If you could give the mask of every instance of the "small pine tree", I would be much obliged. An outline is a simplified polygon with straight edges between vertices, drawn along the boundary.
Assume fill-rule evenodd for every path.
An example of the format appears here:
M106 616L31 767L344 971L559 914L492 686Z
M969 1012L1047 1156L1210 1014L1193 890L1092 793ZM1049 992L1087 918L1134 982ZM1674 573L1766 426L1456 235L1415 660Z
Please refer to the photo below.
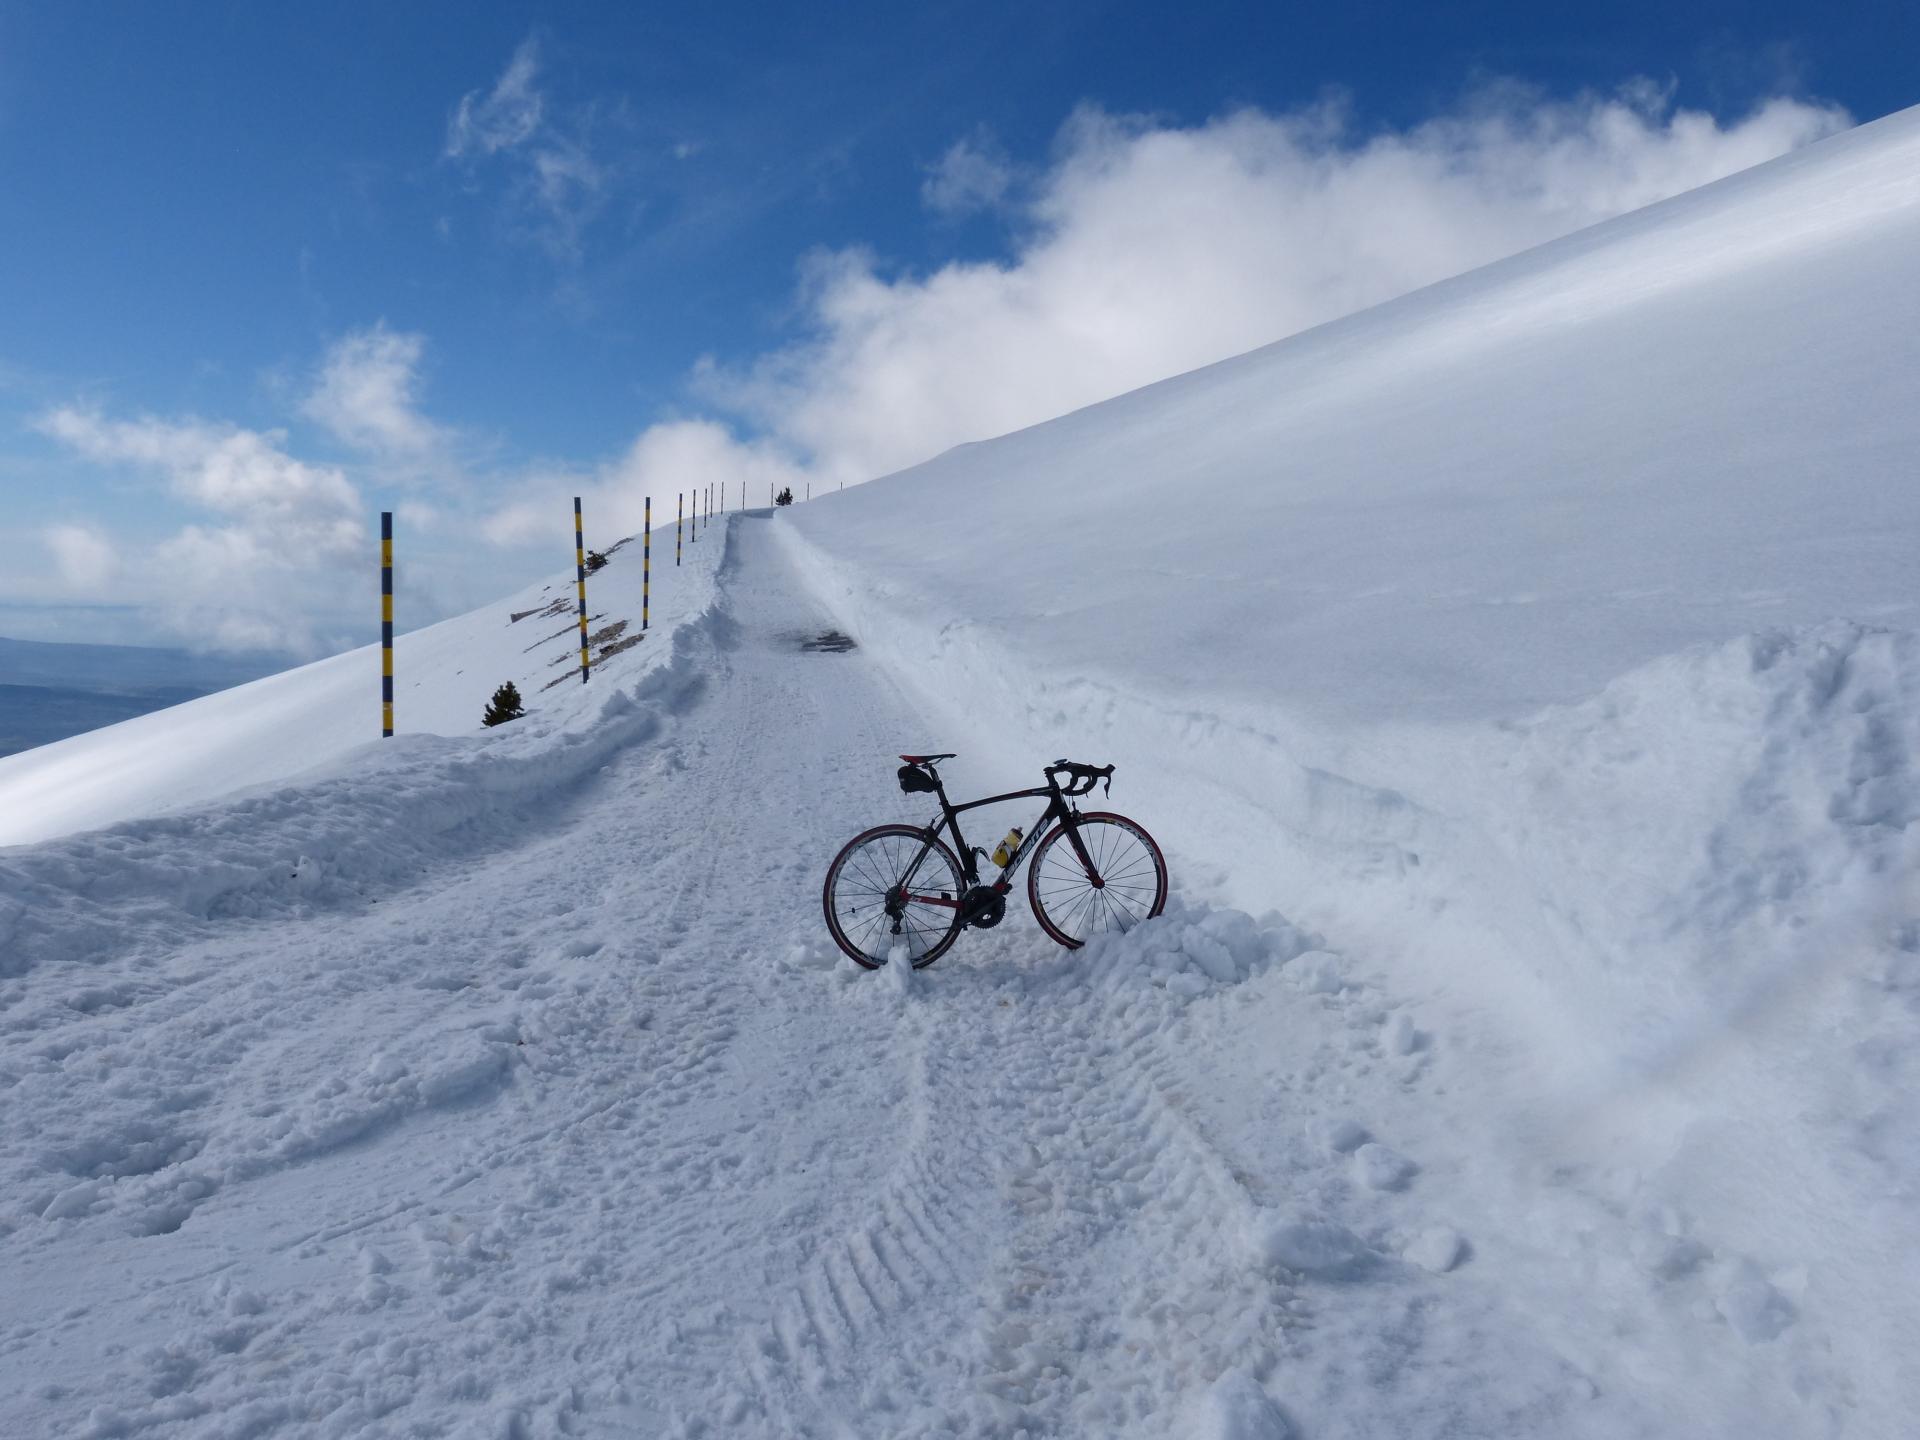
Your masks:
M790 487L786 487L781 490L775 499L778 506L787 506L793 504L793 495Z
M525 713L519 692L513 682L507 681L497 688L483 715L483 726L491 727L523 717Z
M585 567L588 573L593 573L604 567L608 562L605 555L597 551L588 550Z

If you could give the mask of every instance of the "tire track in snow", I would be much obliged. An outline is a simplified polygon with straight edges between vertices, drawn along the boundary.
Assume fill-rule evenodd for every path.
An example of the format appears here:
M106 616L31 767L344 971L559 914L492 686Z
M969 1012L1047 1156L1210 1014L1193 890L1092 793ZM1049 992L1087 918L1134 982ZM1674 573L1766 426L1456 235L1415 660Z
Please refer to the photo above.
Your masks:
M1025 1427L1037 1434L1164 1435L1198 1393L1234 1369L1264 1376L1284 1349L1292 1307L1289 1289L1252 1259L1246 1237L1255 1206L1220 1154L1182 1112L1157 1078L1152 1011L1168 1005L1164 992L1117 987L1084 952L1068 957L1035 990L1027 1010L1032 1021L1001 1069L1008 1108L1023 1104L1028 1146L1021 1165L1005 1178L1019 1219L980 1326L977 1384L996 1404L982 1432Z
M900 1006L904 1042L916 1046L910 1148L866 1215L824 1235L746 1358L758 1397L750 1409L782 1435L869 1433L878 1415L889 1435L1165 1435L1200 1392L1235 1370L1263 1377L1292 1343L1286 1331L1300 1318L1289 1287L1257 1260L1247 1236L1257 1205L1168 1091L1156 1046L1157 1023L1176 1008L1162 992L1112 984L1085 956L1061 957L1040 939L1017 933L992 939L970 932L970 958ZM915 1268L877 1264L874 1251L905 1255Z

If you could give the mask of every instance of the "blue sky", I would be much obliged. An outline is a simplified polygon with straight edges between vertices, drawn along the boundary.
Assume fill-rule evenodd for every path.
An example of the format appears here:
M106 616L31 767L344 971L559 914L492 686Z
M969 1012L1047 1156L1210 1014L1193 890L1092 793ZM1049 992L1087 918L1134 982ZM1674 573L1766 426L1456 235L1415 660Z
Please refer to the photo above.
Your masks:
M322 651L356 641L359 542L381 507L402 511L404 614L420 624L552 568L567 494L586 492L602 525L625 529L639 496L705 481L840 485L1241 350L1911 104L1913 22L1900 6L1187 5L490 5L18 4L0 0L0 634Z

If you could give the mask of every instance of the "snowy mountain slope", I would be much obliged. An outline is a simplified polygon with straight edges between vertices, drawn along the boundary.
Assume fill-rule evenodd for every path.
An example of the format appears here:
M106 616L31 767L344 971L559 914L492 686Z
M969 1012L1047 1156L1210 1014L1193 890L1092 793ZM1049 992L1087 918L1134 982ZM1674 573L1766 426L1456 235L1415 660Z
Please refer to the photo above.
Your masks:
M0 846L19 844L199 805L247 787L275 783L327 767L354 766L380 734L380 651L376 644L12 757L0 758ZM554 684L571 667L577 683L578 639L573 575L548 580L463 616L395 637L395 736L474 734L494 688L512 679L530 714L515 735L588 725L598 713L606 687ZM589 615L594 654L609 652L607 676L619 685L653 663L662 647L631 644L641 627L641 545L636 538L608 548L609 564L589 579ZM650 625L664 631L702 612L719 546L688 543L676 572L668 533L664 567L657 555Z

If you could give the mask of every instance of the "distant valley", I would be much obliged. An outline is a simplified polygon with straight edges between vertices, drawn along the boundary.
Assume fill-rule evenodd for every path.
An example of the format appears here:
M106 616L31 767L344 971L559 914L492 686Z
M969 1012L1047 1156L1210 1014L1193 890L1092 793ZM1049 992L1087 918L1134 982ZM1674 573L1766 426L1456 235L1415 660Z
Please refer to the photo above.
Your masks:
M169 648L38 642L0 637L0 756L13 754L182 702L275 672L287 662L276 657L205 655Z

